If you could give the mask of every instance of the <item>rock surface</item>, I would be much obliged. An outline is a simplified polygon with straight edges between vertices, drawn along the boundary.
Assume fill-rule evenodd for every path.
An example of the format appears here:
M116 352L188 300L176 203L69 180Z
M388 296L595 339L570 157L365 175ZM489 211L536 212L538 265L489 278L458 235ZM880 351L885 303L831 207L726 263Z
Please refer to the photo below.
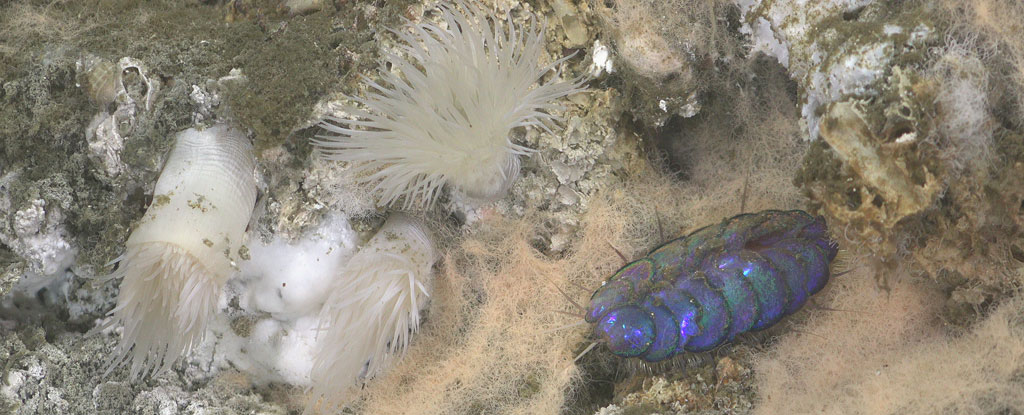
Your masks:
M765 377L768 369L782 367L804 378L774 345L813 350L815 327L846 327L815 312L799 314L755 339L648 371L614 358L600 346L574 361L589 344L585 328L558 328L574 322L566 296L581 302L620 262L614 250L633 257L669 238L746 210L797 207L825 217L843 251L839 267L859 270L848 278L873 279L874 285L837 282L820 296L826 309L850 293L882 293L911 279L935 295L906 315L924 315L907 332L928 333L927 344L971 350L1022 336L992 334L1024 314L1002 305L996 327L983 318L998 304L1009 304L1024 275L1024 74L1022 32L991 12L1024 17L1024 6L1007 1L749 0L696 2L681 0L482 0L475 3L521 25L535 15L545 24L545 63L573 55L558 68L564 78L589 75L588 91L561 100L559 129L515 129L510 139L535 149L506 198L481 206L449 195L424 215L438 229L440 248L448 255L438 268L441 293L424 316L423 344L412 342L408 361L351 408L352 413L526 413L536 410L610 414L745 413L781 406L760 392L792 384ZM100 280L152 198L152 190L175 131L227 121L247 129L257 148L260 196L249 231L250 251L289 262L341 261L379 227L388 211L380 210L342 166L314 159L309 139L320 132L317 123L373 74L382 51L395 51L396 37L387 30L406 20L437 19L436 0L375 2L274 0L145 2L91 0L50 4L16 0L0 7L0 209L0 412L19 414L287 414L302 411L305 361L297 356L315 340L314 305L295 305L260 290L275 284L265 258L245 264L222 303L220 319L193 357L161 376L138 383L126 383L121 369L105 375L103 366L118 338L118 332L88 333L113 306L118 282ZM401 384L429 384L431 371L460 377L434 398L450 401L417 407L400 395L401 408L380 399ZM565 366L539 372L516 364L522 355ZM943 355L903 347L919 368ZM339 240L336 251L307 255L295 250ZM500 333L522 329L521 343L546 350L524 351ZM993 396L1008 412L1024 410L1022 403ZM338 234L311 243L304 238L332 230ZM305 279L276 270L292 286ZM518 275L465 275L513 269ZM570 294L548 290L555 277ZM432 321L452 323L451 331L431 327ZM958 366L962 379L980 378ZM546 327L509 327L514 321Z

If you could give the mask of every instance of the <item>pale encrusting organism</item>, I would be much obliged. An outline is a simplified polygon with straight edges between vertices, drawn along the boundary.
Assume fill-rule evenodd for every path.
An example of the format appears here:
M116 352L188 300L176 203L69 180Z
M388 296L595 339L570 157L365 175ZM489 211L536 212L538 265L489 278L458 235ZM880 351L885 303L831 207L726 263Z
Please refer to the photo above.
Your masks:
M531 149L510 141L510 131L517 127L538 127L549 131L557 117L552 114L560 108L557 99L582 90L582 78L569 82L562 81L556 76L534 87L541 77L568 58L564 57L546 66L538 63L544 48L543 31L532 18L529 27L517 27L509 16L503 29L498 18L474 6L458 1L457 6L439 5L441 23L410 23L394 33L400 41L397 52L385 51L379 81L365 80L368 90L363 98L352 97L361 106L343 108L348 117L329 117L321 124L327 133L312 140L323 158L354 163L352 173L371 185L380 205L392 205L402 200L405 207L431 205L447 183L472 198L486 200L502 196L519 172L519 156L529 154Z
M417 220L404 214L393 214L378 232L351 259L338 273L328 289L330 293L320 315L321 330L317 339L316 353L311 375L313 387L308 410L318 406L326 414L344 404L347 398L365 382L380 374L389 367L391 360L402 355L409 344L411 335L418 330L420 313L426 305L431 289L432 266L439 256L425 226Z
M202 340L208 320L216 313L218 298L225 283L235 271L237 254L255 204L257 192L254 175L255 161L252 146L245 134L224 124L201 130L189 129L177 134L174 146L155 185L153 202L127 241L125 253L117 259L118 267L107 279L122 278L116 307L108 314L113 317L99 329L123 325L122 338L113 355L109 369L130 362L130 376L134 379L165 370Z

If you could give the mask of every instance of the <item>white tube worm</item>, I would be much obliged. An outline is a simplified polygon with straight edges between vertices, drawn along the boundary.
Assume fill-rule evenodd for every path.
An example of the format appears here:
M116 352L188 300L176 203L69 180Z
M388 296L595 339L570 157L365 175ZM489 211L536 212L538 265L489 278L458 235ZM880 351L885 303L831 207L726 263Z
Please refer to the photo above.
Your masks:
M124 325L124 331L111 362L110 369L130 360L130 376L134 378L164 371L202 339L209 319L216 311L218 298L225 283L235 269L235 259L254 206L257 193L254 176L255 161L251 144L242 132L224 125L219 125L200 131L191 129L178 133L174 147L155 186L153 202L127 241L125 254L118 258L119 268L106 278L123 278L116 306L110 313L113 318L103 326Z
M425 308L431 288L432 266L438 257L425 227L415 219L403 214L393 214L376 235L343 267L329 289L331 293L321 312L321 332L318 336L314 364L311 375L313 386L310 409L322 399L322 409L332 410L340 406L351 393L364 382L380 374L388 367L393 358L402 354L409 344L411 335L418 329L420 312Z

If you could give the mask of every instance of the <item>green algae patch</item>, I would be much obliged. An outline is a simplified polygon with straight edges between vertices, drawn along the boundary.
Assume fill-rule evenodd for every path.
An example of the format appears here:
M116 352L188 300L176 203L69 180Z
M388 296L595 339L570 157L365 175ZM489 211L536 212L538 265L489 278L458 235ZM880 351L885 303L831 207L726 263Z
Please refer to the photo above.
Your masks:
M250 33L252 46L240 52L236 59L248 81L234 86L228 90L228 102L238 120L256 133L255 147L258 152L281 144L298 124L309 117L314 104L341 79L338 69L341 64L329 48L337 41L332 34L332 18L325 13L318 13L311 16L293 19L269 34L258 31Z
M411 1L388 2L380 7L352 2L325 5L318 11L292 17L273 0L223 2L98 0L59 2L24 0L0 5L0 111L0 177L12 178L0 188L9 199L12 214L38 198L62 210L68 234L76 238L78 269L85 274L104 273L103 264L118 256L133 224L151 202L152 187L177 130L229 120L251 131L258 152L281 146L299 150L296 163L304 163L308 155L309 123L314 105L328 92L346 89L345 83L376 64L378 46L374 36L384 27L398 26ZM105 115L123 142L108 143L109 136L96 137L96 125ZM10 217L0 222L0 231L8 232L14 227ZM105 153L103 145L117 145ZM129 99L135 107L124 107ZM122 86L127 94L117 95Z
M233 118L255 133L254 140L258 151L283 143L297 125L309 117L313 105L326 90L340 81L337 70L340 57L331 50L360 36L349 33L339 34L336 28L346 11L331 8L311 15L290 17L282 13L270 2L240 2L231 6L172 5L128 2L100 2L92 7L79 3L82 9L94 9L93 19L111 19L96 31L94 38L83 40L85 49L109 56L124 55L136 57L150 65L154 71L170 83L203 86L206 80L228 76L233 68L239 70L243 80L224 87L228 111L219 115ZM187 96L179 103L188 104Z
M348 1L307 15L290 16L274 1L242 1L223 6L194 2L141 2L122 0L96 0L47 5L27 2L8 5L2 33L15 40L0 50L0 68L1 82L30 70L35 58L22 56L18 50L34 50L35 45L55 42L111 60L126 56L145 62L160 81L164 90L184 85L187 94L175 100L183 108L174 108L181 118L168 122L178 129L189 126L188 94L192 85L203 86L206 80L227 76L232 69L238 69L246 80L224 88L230 113L219 115L232 116L255 133L256 148L260 150L281 144L311 113L312 107L327 91L336 90L346 75L374 66L377 47L372 37L384 27L396 26L411 1L390 2L369 12ZM64 90L71 94L82 95L73 82L63 82ZM74 66L63 65L69 77L74 75ZM72 102L56 100L58 106ZM67 58L76 59L74 54L66 53ZM80 113L74 105L69 110Z

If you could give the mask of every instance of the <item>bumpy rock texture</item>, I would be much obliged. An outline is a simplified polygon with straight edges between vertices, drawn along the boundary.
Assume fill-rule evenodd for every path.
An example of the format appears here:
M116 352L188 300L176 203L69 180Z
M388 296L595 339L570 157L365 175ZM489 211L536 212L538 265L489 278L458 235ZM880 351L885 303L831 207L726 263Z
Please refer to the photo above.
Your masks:
M898 6L885 2L837 3L832 3L832 13L791 10L784 14L777 4L754 4L745 17L753 25L766 20L786 29L774 34L787 41L790 72L803 88L803 115L810 139L821 138L813 144L795 181L812 201L842 232L840 238L858 258L889 271L906 270L936 279L952 292L948 316L955 325L970 322L970 310L994 300L1020 280L1015 270L1021 265L1019 238L1024 226L1024 175L1019 96L1014 93L1020 84L1002 74L1021 66L1017 53L997 54L993 51L1019 48L1019 39L991 34L949 13L948 7L968 11L992 6L989 2L968 2L963 4L923 2ZM1020 12L1020 5L1006 7L1008 13Z

